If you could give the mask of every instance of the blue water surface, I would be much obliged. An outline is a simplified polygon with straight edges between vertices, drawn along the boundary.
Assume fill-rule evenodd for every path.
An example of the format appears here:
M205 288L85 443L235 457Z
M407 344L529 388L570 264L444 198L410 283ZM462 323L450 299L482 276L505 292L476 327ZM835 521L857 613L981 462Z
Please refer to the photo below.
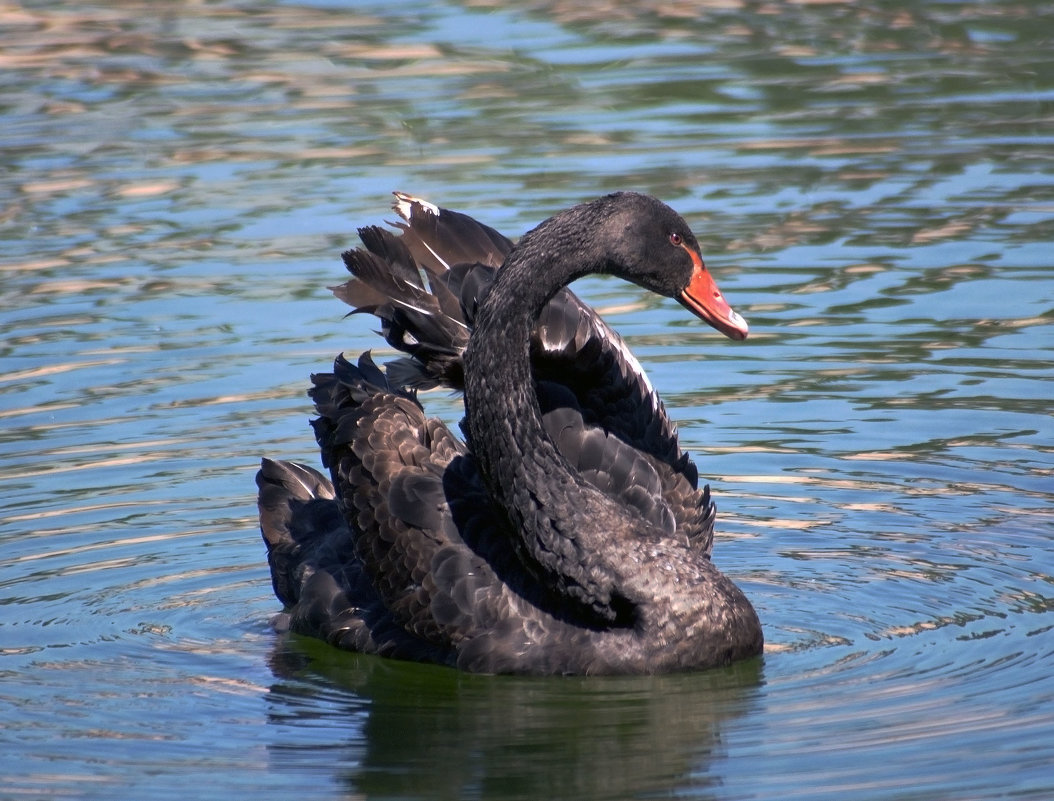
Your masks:
M651 799L1042 799L1054 797L1054 434L1054 170L1052 2L605 2L234 3L28 3L0 7L5 43L0 61L0 559L0 798L102 798ZM389 354L368 319L350 317L326 288L344 280L338 253L357 242L355 227L391 219L390 191L409 190L517 236L560 208L617 189L645 190L669 202L691 222L722 291L752 325L748 341L728 342L671 303L616 281L589 277L575 286L623 334L662 394L720 507L714 559L752 598L766 629L765 657L723 670L667 677L534 679L478 676L348 654L272 631L275 601L256 520L253 476L261 455L317 463L305 385L341 351ZM461 400L440 391L421 396L430 412L456 422Z

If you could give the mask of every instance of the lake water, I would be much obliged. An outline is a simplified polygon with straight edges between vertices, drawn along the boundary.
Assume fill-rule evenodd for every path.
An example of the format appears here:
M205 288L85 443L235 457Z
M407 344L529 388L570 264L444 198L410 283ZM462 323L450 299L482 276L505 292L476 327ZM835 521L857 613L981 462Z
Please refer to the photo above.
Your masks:
M1054 790L1054 3L691 1L532 0L511 11L495 0L261 4L222 2L0 3L0 619L0 798L739 799L1043 799ZM355 226L389 220L389 191L409 190L516 235L561 208L615 189L641 189L665 199L691 222L723 292L752 325L748 341L731 343L669 303L618 282L589 278L575 287L626 336L665 398L720 506L715 560L752 598L767 632L764 659L698 675L600 680L483 677L350 655L272 633L275 602L256 524L253 475L261 455L316 462L305 383L338 353L384 345L364 318L350 318L325 288L344 279L338 252L356 243ZM456 419L460 401L437 392L424 398L437 415Z

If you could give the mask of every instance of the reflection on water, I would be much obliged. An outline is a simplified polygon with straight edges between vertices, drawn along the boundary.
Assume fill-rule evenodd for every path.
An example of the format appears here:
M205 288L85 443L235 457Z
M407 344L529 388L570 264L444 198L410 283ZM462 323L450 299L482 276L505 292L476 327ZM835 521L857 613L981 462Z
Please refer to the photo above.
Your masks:
M721 748L721 730L724 720L741 716L751 708L760 676L759 661L702 675L592 680L575 679L549 680L468 676L451 671L364 658L323 649L316 644L295 639L276 650L272 664L280 681L269 693L269 720L285 732L294 733L305 713L302 697L304 678L318 675L350 694L332 696L313 706L313 714L347 724L347 742L326 742L331 760L351 792L407 797L463 798L626 797L666 792L671 776L681 777L680 790L701 789L713 783L705 767ZM274 744L271 755L277 766L303 763L321 743L311 736Z
M369 797L1044 798L1053 795L1054 694L1051 690L1054 461L1049 405L1054 379L1054 225L1049 2L977 3L574 2L470 3L242 4L2 4L0 242L0 747L6 797L202 797ZM665 397L720 506L715 558L758 606L769 646L762 662L694 676L605 681L492 679L330 653L312 643L275 637L266 623L276 609L256 528L252 476L260 454L315 462L304 384L342 348L354 353L383 343L328 294L356 225L381 221L391 189L412 190L516 235L571 202L623 187L653 192L690 220L723 290L752 325L746 343L722 342L667 303L598 277L577 287L624 335ZM428 409L455 421L461 401L431 392Z

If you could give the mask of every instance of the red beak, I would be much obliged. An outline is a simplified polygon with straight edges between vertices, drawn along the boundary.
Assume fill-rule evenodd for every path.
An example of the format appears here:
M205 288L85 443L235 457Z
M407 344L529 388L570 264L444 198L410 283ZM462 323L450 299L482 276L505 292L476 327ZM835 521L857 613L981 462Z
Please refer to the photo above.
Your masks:
M742 340L747 337L749 329L745 319L731 308L717 287L699 256L689 251L695 264L695 268L688 286L678 298L683 305L717 330L734 340Z

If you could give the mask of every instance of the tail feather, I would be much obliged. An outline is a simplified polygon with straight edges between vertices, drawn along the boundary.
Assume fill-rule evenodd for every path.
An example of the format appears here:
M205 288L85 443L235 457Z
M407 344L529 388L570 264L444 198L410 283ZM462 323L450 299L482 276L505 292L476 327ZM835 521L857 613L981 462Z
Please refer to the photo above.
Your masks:
M340 538L339 534L348 530L341 513L330 480L318 472L301 464L264 458L256 478L261 531L267 547L273 587L278 598L288 607L295 605L300 597L307 557L320 543Z
M428 295L420 271L409 252L396 236L385 230L374 227L360 229L359 233L366 247L344 251L342 258L348 270L357 278L333 289L337 296L354 306L379 305L393 301L410 305L427 302Z
M423 288L420 269L405 241L388 230L379 226L366 226L358 229L359 236L366 249L380 258L385 264L386 271L393 279Z
M354 277L343 285L333 288L334 293L358 312L372 313L381 320L383 337L391 346L406 353L418 363L396 371L410 387L427 388L442 384L458 385L462 384L460 359L469 337L469 330L465 322L461 299L446 286L445 275L420 268L402 239L383 229L371 228L360 231L365 248L347 251L343 255L344 264Z
M390 381L420 390L440 386L463 388L461 356L467 344L476 307L492 282L496 270L512 247L511 241L493 229L464 214L440 208L404 193L397 193L394 208L403 221L394 223L398 234L375 225L358 230L363 247L341 254L352 278L332 291L357 312L371 313L381 320L384 340L411 358L398 360L389 373Z
M403 232L403 240L419 264L438 274L458 264L480 263L494 267L499 267L514 244L507 237L467 215L446 209L441 209L428 202L401 192L396 192L393 208L405 222L396 224Z

